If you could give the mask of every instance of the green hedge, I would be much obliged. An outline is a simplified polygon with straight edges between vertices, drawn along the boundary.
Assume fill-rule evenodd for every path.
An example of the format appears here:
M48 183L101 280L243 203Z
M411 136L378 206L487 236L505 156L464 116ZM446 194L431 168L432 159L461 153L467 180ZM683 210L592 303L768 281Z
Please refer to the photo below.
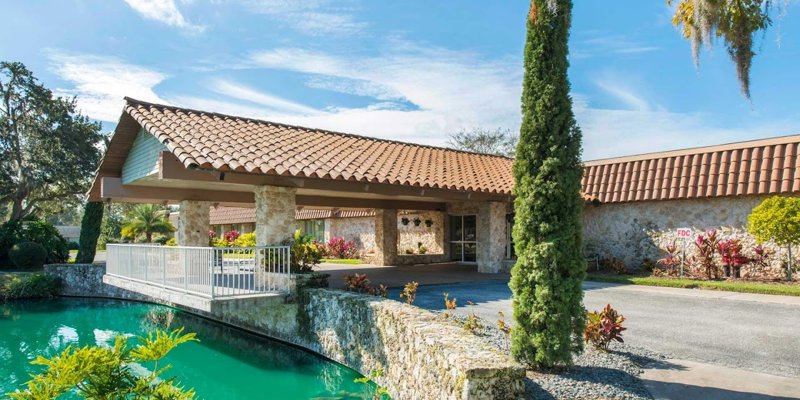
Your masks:
M67 240L60 235L54 226L40 220L12 220L0 225L0 265L9 265L8 252L15 244L26 241L38 243L44 247L47 251L46 263L66 263L69 257L68 244Z
M0 275L0 300L6 300L32 298L51 298L55 296L60 292L62 285L62 281L58 278L42 273L20 273L12 274Z

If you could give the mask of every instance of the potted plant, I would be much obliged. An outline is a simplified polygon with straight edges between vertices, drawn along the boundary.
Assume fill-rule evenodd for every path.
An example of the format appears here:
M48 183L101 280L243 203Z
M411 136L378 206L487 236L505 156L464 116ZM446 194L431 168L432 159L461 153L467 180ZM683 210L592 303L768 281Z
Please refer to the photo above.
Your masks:
M419 217L415 217L413 221L415 226L419 226L421 223L422 222L420 218Z
M433 225L433 221L430 219L426 219L425 221L425 225L429 228Z
M409 224L410 220L408 218L404 217L402 218L401 219L401 223L405 226L407 226Z

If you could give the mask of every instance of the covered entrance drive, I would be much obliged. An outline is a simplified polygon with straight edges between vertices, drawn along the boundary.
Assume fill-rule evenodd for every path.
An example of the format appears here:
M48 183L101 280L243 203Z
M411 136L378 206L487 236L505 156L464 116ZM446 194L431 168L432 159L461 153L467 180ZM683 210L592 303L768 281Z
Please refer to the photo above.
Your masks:
M265 252L275 251L298 227L294 214L301 209L373 209L375 252L372 263L378 265L419 264L452 261L472 263L480 273L499 273L506 267L506 218L511 202L511 159L306 128L142 102L129 99L90 192L90 201L180 204L176 238L182 248L208 248L209 208L222 206L245 207L255 209L256 255L244 260L206 250L202 255L172 254L172 250L116 249L109 253L109 271L128 278L214 296L219 296L231 286L242 293L281 290L272 286L261 286L262 279L253 275L240 280L243 271L257 271L269 262ZM398 220L401 209L440 213L443 234L436 238L443 254L402 254L398 249ZM156 266L144 280L135 268L141 263ZM199 263L198 274L187 273ZM180 265L187 271L181 279ZM282 269L269 274L283 274Z

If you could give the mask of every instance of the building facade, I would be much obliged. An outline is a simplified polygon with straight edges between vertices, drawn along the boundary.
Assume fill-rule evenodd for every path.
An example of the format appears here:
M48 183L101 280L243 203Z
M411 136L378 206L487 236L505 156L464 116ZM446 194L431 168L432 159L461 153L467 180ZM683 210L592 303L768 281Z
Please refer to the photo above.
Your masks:
M513 266L514 251L510 233L513 222L513 160L509 158L340 133L150 103L129 99L90 192L90 200L180 204L176 235L180 245L206 246L208 229L254 231L259 244L279 243L299 228L323 241L337 236L356 241L366 259L377 265L413 264L452 261L477 264L480 272L495 273ZM698 233L711 228L752 241L743 229L747 213L765 197L775 195L795 196L800 190L800 135L585 162L582 190L585 199L584 230L587 257L620 259L633 269L645 261L660 258L664 244L672 241L674 228L687 227Z

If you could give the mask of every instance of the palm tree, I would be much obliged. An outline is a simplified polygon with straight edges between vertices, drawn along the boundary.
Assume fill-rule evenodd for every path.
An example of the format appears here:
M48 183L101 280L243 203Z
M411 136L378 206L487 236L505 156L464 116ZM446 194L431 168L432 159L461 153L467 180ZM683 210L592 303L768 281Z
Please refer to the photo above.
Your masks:
M160 205L150 204L141 204L135 206L126 214L122 230L123 236L132 237L136 237L142 234L146 237L146 242L151 243L153 233L172 233L175 229L169 220L169 211Z

